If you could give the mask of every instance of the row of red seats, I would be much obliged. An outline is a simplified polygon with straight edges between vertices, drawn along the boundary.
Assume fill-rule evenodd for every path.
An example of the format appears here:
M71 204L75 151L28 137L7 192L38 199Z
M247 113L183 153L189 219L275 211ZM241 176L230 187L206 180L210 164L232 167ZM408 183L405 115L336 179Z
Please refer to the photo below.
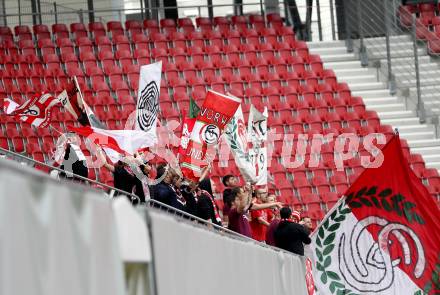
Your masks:
M60 51L67 50L75 45L80 50L89 49L95 46L99 48L117 49L116 47L121 47L131 45L135 48L150 49L158 47L166 49L170 49L175 47L179 48L204 47L210 45L215 45L221 48L226 44L239 46L243 44L250 44L256 46L263 46L264 43L283 48L281 44L285 43L292 44L295 48L297 44L304 44L299 41L295 40L294 31L289 27L283 27L278 30L268 28L260 32L252 29L241 31L233 30L222 33L218 31L210 31L205 33L199 32L193 32L186 34L176 32L169 35L159 33L155 33L150 36L139 34L135 35L130 39L124 35L115 36L111 41L107 36L98 36L92 39L85 37L81 37L75 38L73 43L69 38L58 38L54 44L51 39L47 38L40 39L35 43L31 40L27 39L19 40L16 46L12 40L3 40L0 44L0 48L6 51L10 54L16 54L18 49L39 48L41 49L59 47Z
M155 20L145 20L142 22L134 20L127 20L124 27L121 22L115 21L107 22L106 26L100 22L93 22L88 24L88 29L83 23L74 23L70 24L70 30L76 37L87 36L89 31L93 36L105 36L107 32L111 33L112 37L127 34L132 36L143 33L145 29L150 33L157 33L161 31L166 32L176 32L180 30L184 32L190 32L195 31L194 24L190 18L181 18L176 21L172 19L161 19L159 23ZM266 28L266 21L269 26L277 28L282 27L283 23L281 17L275 14L269 14L266 20L261 16L257 15L252 15L248 18L245 16L232 16L230 19L225 17L216 17L212 20L208 18L199 17L195 20L198 27L204 31L211 30L216 27L223 31L233 28L241 30L249 28L254 28L260 30ZM14 26L14 33L20 40L32 40L34 35L36 40L40 39L51 38L51 33L48 26L42 24L33 26L33 35L31 29L25 25ZM52 27L52 33L58 38L69 38L69 30L66 24L54 24ZM4 26L0 26L0 38L6 40L13 40L13 34L11 28Z

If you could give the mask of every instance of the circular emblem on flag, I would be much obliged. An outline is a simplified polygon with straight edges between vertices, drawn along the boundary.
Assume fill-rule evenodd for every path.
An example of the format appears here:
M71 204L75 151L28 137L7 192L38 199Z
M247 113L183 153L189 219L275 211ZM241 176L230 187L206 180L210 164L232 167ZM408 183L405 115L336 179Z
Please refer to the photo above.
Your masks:
M217 143L220 136L220 131L219 127L213 124L209 124L207 125L206 125L201 129L200 134L202 141L209 145Z
M159 110L159 92L156 83L152 81L144 87L139 98L138 106L137 113L138 111L137 120L138 124L141 130L148 131L152 128L155 121L157 117L157 114Z

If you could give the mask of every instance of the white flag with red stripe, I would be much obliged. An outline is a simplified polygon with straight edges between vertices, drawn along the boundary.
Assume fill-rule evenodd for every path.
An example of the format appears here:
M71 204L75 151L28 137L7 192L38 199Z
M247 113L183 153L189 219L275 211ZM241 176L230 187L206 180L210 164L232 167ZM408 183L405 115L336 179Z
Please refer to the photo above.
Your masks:
M106 130L88 126L80 127L75 127L69 126L67 130L74 132L87 138L92 142L102 147L106 150L112 150L107 153L112 160L116 154L123 155L133 155L137 151L142 148L150 147L154 145L154 141L149 137L145 136L145 132L138 130Z
M12 116L22 121L33 125L40 128L46 127L50 124L51 116L51 109L54 105L58 103L58 100L49 93L44 93L40 96L36 96L31 99L27 101L21 106L12 100L7 98L4 99L4 111L7 115Z

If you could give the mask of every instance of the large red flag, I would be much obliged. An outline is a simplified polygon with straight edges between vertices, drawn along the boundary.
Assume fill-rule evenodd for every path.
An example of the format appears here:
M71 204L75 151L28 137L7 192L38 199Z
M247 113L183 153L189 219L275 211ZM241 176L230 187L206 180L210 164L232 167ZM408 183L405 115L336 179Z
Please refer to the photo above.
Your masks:
M383 149L383 164L377 168L367 168L349 189L345 195L327 215L312 236L313 257L315 262L314 269L315 283L319 294L328 294L329 289L333 294L421 294L440 294L439 274L440 270L440 211L435 201L426 188L410 168L402 152L399 136L397 134Z
M212 91L208 91L207 95L201 108L197 116L186 151L186 154L181 157L181 169L184 176L194 180L198 180L203 168L213 161L215 154L215 148L225 127L234 115L241 102L238 98L228 96Z

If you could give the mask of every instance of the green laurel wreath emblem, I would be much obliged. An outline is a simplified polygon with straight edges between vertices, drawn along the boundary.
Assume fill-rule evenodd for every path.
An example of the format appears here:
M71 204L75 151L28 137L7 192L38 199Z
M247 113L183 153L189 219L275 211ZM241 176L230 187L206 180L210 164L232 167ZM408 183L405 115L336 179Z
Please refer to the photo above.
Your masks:
M316 238L316 244L315 253L317 258L316 269L322 273L320 279L323 284L329 284L329 289L332 294L341 295L355 295L356 293L346 288L339 275L335 272L328 270L329 267L332 263L331 254L335 247L335 242L336 232L339 228L341 224L345 219L347 214L351 213L351 208L344 208L346 204L343 200L322 225L319 229Z
M226 133L229 139L230 143L230 147L234 150L238 157L243 157L247 160L249 159L249 155L244 153L239 147L239 145L237 135L238 124L236 119L237 118L233 117L230 122L226 131Z
M340 203L319 229L316 239L316 246L315 253L317 258L316 269L322 273L320 279L323 284L329 284L329 289L332 294L341 295L358 295L353 291L346 288L339 275L335 272L327 270L332 263L331 254L335 247L336 232L339 228L341 223L345 220L347 214L351 213L351 208L374 207L378 209L382 209L388 212L393 212L400 216L405 218L409 223L417 223L421 225L425 224L424 220L416 211L416 204L406 200L404 196L398 193L394 195L390 187L378 192L378 186L364 187L357 192L353 192L347 195L346 199ZM437 263L432 275L432 280L425 285L423 290L416 291L413 295L421 295L428 294L433 290L440 290L440 285L439 281L440 273L440 254ZM350 206L345 209L345 205Z

